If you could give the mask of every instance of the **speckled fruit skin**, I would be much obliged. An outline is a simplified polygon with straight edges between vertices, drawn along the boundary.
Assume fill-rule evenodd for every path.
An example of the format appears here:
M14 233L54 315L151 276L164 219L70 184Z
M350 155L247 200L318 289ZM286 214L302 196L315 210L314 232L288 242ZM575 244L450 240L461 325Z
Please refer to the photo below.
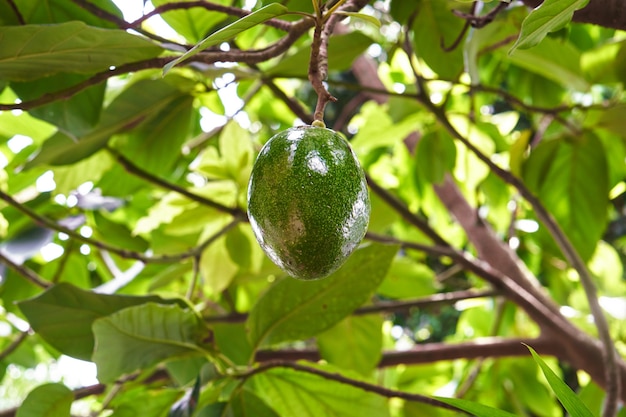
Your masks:
M260 245L273 262L293 277L308 280L325 277L340 267L361 241L367 230L370 211L369 195L364 174L354 153L345 139L330 129L318 127L304 126L286 130L272 137L261 150L252 170L248 188L248 215L254 233Z

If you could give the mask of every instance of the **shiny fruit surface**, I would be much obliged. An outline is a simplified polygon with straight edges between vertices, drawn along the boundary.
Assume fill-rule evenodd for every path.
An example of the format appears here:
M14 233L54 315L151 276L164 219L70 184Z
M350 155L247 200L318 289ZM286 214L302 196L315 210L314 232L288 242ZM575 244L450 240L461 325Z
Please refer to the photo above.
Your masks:
M315 279L327 276L340 267L361 241L367 230L370 211L370 203L365 176L354 153L345 139L332 130L320 127L303 126L286 130L275 135L262 148L253 167L248 188L248 216L256 238L265 252L275 264L292 276L301 279Z

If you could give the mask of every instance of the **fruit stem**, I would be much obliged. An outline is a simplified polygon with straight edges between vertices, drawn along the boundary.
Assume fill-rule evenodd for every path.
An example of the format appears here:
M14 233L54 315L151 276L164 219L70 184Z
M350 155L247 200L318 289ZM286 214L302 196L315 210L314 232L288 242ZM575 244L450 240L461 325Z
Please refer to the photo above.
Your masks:
M323 81L327 78L327 53L328 39L332 30L333 23L330 22L335 19L325 17L322 10L318 9L316 12L315 26L311 51L308 75L309 80L318 97L315 111L313 116L314 124L318 126L321 124L325 126L323 121L324 115L324 109L329 101L336 101L337 99L329 93Z

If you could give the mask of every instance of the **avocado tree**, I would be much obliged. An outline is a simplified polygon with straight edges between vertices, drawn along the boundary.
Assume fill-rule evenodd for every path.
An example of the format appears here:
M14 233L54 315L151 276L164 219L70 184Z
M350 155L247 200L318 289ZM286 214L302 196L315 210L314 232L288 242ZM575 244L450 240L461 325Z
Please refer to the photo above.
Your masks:
M621 0L470 1L464 0L284 0L279 2L232 0L0 0L0 379L0 416L359 416L624 416L626 399L626 95L626 11ZM357 181L367 181L369 222L363 241L331 276L312 280L295 279L274 264L255 237L248 215L248 182L259 151L270 138L296 126L327 126L310 152L333 153L345 137L358 161ZM303 228L295 211L304 204L337 225L345 187L355 186L354 180L343 178L327 182L333 194L281 192L280 214L297 222L273 247L287 247ZM271 175L257 177L257 206L288 181L305 184L307 171L285 172L274 158ZM323 246L328 228L324 221L309 229L315 245L298 246L301 258L323 264L332 253Z

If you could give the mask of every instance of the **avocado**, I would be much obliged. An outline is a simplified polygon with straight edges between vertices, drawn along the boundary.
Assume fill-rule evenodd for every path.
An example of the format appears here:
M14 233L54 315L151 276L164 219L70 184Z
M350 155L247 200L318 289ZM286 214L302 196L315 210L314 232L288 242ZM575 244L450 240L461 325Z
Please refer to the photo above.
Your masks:
M356 156L347 141L333 130L321 127L302 126L289 129L273 136L262 148L254 164L248 186L248 216L255 236L261 247L272 261L291 276L306 280L318 279L327 276L339 268L362 240L367 230L370 211L370 202L365 176Z

